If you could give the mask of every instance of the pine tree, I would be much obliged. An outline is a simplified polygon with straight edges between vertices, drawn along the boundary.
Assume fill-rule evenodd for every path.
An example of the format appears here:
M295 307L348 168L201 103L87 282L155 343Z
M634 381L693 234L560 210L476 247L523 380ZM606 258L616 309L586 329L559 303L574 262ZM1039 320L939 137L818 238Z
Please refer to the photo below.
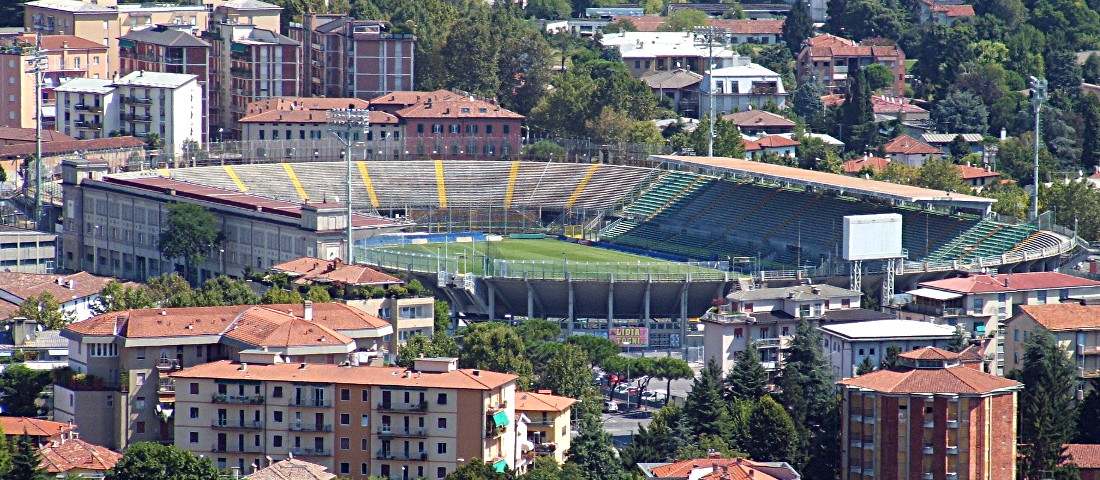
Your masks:
M600 416L591 416L582 420L583 424L580 435L573 439L568 453L568 463L576 465L580 471L585 472L587 480L628 480L630 476L623 468L622 464L617 457L612 442L611 436L603 428Z
M735 363L725 378L725 399L730 400L748 400L755 401L769 392L768 383L768 375L762 364L755 344L750 343L744 350L736 354Z
M891 345L887 347L886 352L881 361L880 365L880 369L889 369L897 367L899 364L899 355L901 352L901 347L896 345Z
M1060 346L1049 332L1044 330L1035 333L1025 342L1023 366L1017 378L1025 385L1019 400L1019 446L1020 456L1019 468L1022 479L1047 478L1061 466L1067 458L1064 445L1072 440L1075 424L1073 416L1065 413L1073 410L1076 390L1076 371L1064 348Z
M774 400L768 394L760 398L750 413L747 424L747 434L745 444L742 449L754 459L767 459L771 461L782 461L791 463L795 461L798 438L797 431L789 414Z
M781 392L778 399L790 415L799 434L799 443L794 464L804 472L807 480L830 479L840 476L834 467L822 468L835 463L838 432L827 427L835 424L830 417L834 412L838 401L830 374L823 358L820 335L808 320L801 318L787 353L787 357L778 384ZM813 469L805 469L812 464Z
M859 376L872 372L875 368L873 363L869 356L865 356L857 368L856 375Z
M721 371L715 360L711 358L704 369L695 380L684 404L685 418L694 435L708 434L725 437L729 413L726 402L722 398L722 386Z
M1074 440L1075 443L1093 444L1100 444L1100 402L1100 380L1092 379L1092 388L1077 408L1077 415L1076 432Z
M782 29L783 39L793 55L797 56L802 47L802 42L813 34L813 21L807 5L804 0L798 0L792 3L791 9L786 18Z
M817 117L824 114L825 109L824 104L821 98L823 94L822 87L816 78L807 79L796 89L793 100L793 106L795 113L808 122Z
M17 441L14 452L11 457L11 470L4 478L7 480L45 480L49 478L46 472L39 468L41 462L37 447L25 432Z
M0 478L7 478L6 476L12 469L12 463L11 452L6 440L6 436L3 430L2 426L0 426Z
M948 351L956 353L960 352L969 346L969 339L962 327L957 325L950 342L947 347Z
M1083 121L1082 149L1081 160L1082 166L1090 172L1100 164L1100 101L1093 95L1081 95L1079 105L1079 112Z

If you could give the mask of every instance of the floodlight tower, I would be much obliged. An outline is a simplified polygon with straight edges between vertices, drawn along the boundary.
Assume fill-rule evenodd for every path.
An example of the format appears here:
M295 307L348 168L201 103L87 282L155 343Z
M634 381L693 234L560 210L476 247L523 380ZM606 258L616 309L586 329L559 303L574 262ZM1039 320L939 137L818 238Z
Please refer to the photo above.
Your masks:
M708 86L709 110L708 125L709 123L708 148L707 155L713 158L713 148L716 124L714 91L715 91L713 72L714 68L714 49L717 44L724 49L726 40L728 33L727 29L713 26L699 26L694 28L694 45L707 48L707 67L705 71L710 77Z
M1039 175L1039 155L1040 133L1040 114L1043 102L1046 100L1047 94L1048 81L1044 78L1037 78L1032 75L1029 79L1029 83L1033 93L1031 100L1033 105L1035 118L1034 160L1033 171L1034 176L1031 215L1032 220L1037 221L1038 217Z
M354 264L354 251L352 235L352 203L351 199L352 183L352 147L369 128L369 111L365 109L334 109L329 112L328 119L328 131L340 140L345 147L346 173L346 242L347 246L345 263Z
M43 167L42 154L42 96L43 74L48 68L48 59L41 47L41 34L37 33L32 57L27 59L28 68L27 73L34 73L35 89L35 153L36 157L35 196L32 211L36 230L44 231L43 210L41 198Z

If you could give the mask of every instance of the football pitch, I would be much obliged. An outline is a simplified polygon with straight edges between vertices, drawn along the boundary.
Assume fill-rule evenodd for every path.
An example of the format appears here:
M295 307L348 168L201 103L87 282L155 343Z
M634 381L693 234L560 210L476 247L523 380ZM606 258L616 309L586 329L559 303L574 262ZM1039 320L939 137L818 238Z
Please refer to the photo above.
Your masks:
M648 272L657 274L716 273L714 269L666 260L551 239L521 239L507 238L494 242L450 243L395 245L375 248L443 258L447 265L446 270L468 272L478 275L483 275L487 263L491 269L501 269L500 264L506 264L513 272L526 269L534 271L540 268L564 269L582 275L586 272L594 272L624 274L643 274Z

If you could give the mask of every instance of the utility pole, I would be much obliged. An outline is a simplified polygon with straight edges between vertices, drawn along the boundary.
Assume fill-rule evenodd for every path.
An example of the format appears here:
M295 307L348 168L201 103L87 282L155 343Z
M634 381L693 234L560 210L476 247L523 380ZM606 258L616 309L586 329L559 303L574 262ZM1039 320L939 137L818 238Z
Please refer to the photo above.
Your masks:
M708 149L707 154L710 158L714 156L713 147L714 143L716 118L715 109L715 100L714 96L715 88L713 72L715 66L713 59L716 40L722 42L718 45L724 49L726 40L727 30L723 28L711 26L700 26L694 28L695 37L694 42L696 46L707 47L707 66L704 72L709 78L708 82L709 116Z
M35 138L36 142L35 153L35 196L32 211L36 230L45 231L41 198L43 169L42 152L42 94L43 74L48 68L48 59L42 51L41 44L41 33L37 33L33 56L27 60L29 69L26 73L33 73L35 84Z
M1033 171L1034 179L1033 183L1034 189L1032 197L1031 218L1034 221L1038 221L1038 199L1040 182L1039 181L1039 156L1040 134L1040 114L1043 102L1046 101L1048 81L1044 78L1037 78L1031 75L1029 82L1033 92L1032 97L1035 119L1034 160Z
M328 131L338 138L345 145L346 175L346 196L345 200L346 208L346 264L354 264L354 251L352 235L352 203L351 199L352 183L352 148L361 133L366 132L369 128L369 111L365 109L334 109L329 112L328 121Z

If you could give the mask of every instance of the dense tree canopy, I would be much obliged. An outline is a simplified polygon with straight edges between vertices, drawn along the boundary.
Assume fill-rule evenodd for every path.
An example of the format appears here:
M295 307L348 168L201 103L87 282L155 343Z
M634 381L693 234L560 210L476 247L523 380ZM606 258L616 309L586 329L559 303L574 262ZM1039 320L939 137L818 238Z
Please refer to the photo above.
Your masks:
M202 206L192 203L169 203L165 230L161 232L157 247L166 259L183 258L185 266L189 271L196 265L201 263L205 260L208 253L212 251L221 240L222 233L218 222L214 216Z
M121 460L107 472L106 480L145 480L154 478L162 480L218 480L220 473L209 457L201 458L179 448L150 442L138 442L127 447Z

